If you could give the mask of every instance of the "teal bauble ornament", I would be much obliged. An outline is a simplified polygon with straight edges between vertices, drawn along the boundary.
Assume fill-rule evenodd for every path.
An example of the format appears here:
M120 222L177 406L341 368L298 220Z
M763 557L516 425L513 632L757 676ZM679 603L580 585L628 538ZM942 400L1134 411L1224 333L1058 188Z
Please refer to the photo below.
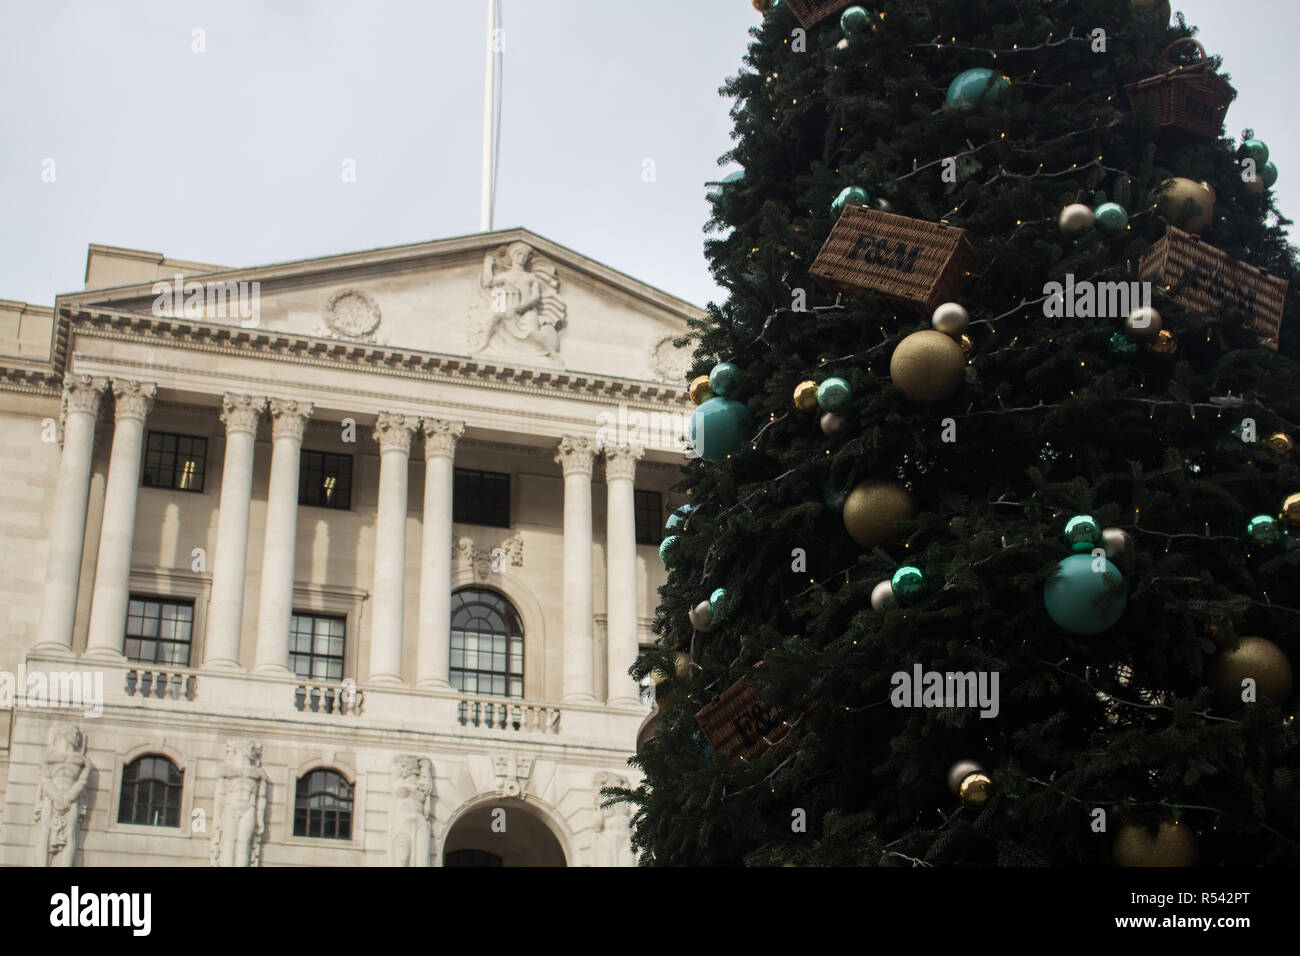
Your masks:
M835 413L842 411L852 399L851 387L845 379L838 377L832 377L823 381L819 386L817 392L817 400L820 407L825 411Z
M862 206L870 204L870 197L866 190L858 186L846 186L831 203L831 209L833 213L838 214L848 205Z
M711 594L708 602L710 611L716 615L719 613L721 603L725 597L725 588L717 588Z
M869 14L862 6L851 6L842 13L840 20L840 26L845 37L850 37L866 30L869 25Z
M992 70L985 68L975 68L960 73L952 82L947 92L945 103L948 109L962 109L995 103L1001 99L1010 88L1009 78Z
M1108 236L1118 236L1127 230L1129 219L1127 211L1118 203L1108 202L1097 207L1094 211L1094 225L1097 230Z
M920 569L913 566L905 566L898 569L893 575L890 583L893 595L900 605L905 606L914 603L921 598L926 588L926 581L923 573Z
M1125 334L1121 332L1116 332L1111 335L1108 340L1108 345L1112 353L1120 357L1127 357L1136 353L1138 347L1137 344L1129 340Z
M823 502L827 509L836 513L842 513L843 508L846 497L845 493L841 491L825 490L823 497Z
M1107 559L1084 554L1074 554L1060 561L1055 574L1045 582L1044 599L1048 614L1057 625L1068 632L1079 635L1095 635L1104 632L1117 622L1126 606L1127 594L1122 590L1123 576L1117 567ZM1102 568L1094 571L1095 563Z
M1279 174L1277 166L1271 161L1264 164L1259 170L1259 178L1263 182L1266 189L1270 189L1276 184Z
M1252 159L1258 168L1266 164L1269 160L1269 148L1263 141L1256 138L1252 138L1244 141L1241 145L1240 150L1243 157Z
M708 194L710 199L716 200L722 197L724 191L727 186L742 181L745 175L744 170L733 172L724 177L720 182L710 188Z
M709 375L710 388L714 395L723 396L734 388L739 378L740 372L739 368L730 362L721 362L714 366Z
M688 438L697 453L707 461L717 463L739 450L751 432L752 418L746 406L736 401L720 397L712 397L696 408L689 422Z
M1078 515L1071 518L1066 525L1064 535L1066 542L1075 553L1089 552L1101 545L1102 539L1102 529L1091 515Z
M678 539L676 535L671 535L664 538L659 547L659 555L666 569L671 567L669 559L669 554Z
M1252 518L1248 524L1246 533L1248 539L1253 546L1261 548L1273 548L1282 544L1285 540L1285 531L1272 515L1262 514Z
M672 513L666 523L665 530L671 532L677 530L683 527L690 514L693 510L694 506L688 503L683 505Z

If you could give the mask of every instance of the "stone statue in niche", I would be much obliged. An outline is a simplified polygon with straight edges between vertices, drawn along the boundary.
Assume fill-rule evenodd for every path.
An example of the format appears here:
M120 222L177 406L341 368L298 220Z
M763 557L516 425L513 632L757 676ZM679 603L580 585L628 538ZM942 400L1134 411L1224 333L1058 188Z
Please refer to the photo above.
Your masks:
M35 832L35 866L70 867L78 847L80 820L85 811L83 795L92 767L86 752L86 740L80 728L75 726L56 726L50 731L38 785L34 809Z
M396 867L429 867L432 853L432 830L434 782L432 764L429 759L403 754L394 759L391 823L391 864Z
M595 865L603 867L635 866L635 856L631 847L631 829L630 825L631 807L625 802L606 807L601 806L607 798L600 791L606 787L628 787L628 781L625 777L612 773L602 772L596 774L593 783L596 837L595 842Z
M214 820L209 862L213 865L224 867L254 867L259 865L261 846L265 823L269 776L260 765L261 749L260 744L248 739L231 739L225 743L225 762L218 773L213 816Z
M534 263L535 255L533 248L525 242L515 242L487 254L481 271L479 296L471 306L468 327L470 354L485 353L517 357L529 356L561 365L559 330L565 323L566 305L559 293L559 280L554 266L544 262Z

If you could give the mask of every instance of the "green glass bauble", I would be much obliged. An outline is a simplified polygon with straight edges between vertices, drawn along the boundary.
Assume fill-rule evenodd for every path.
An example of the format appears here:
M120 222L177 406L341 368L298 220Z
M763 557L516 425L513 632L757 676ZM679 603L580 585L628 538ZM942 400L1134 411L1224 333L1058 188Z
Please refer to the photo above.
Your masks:
M1271 161L1264 164L1259 171L1259 178L1264 184L1266 188L1270 189L1276 184L1279 174L1277 166Z
M817 401L821 408L828 412L836 413L841 411L848 405L852 398L851 387L845 379L837 377L831 377L822 382L819 386L817 392Z
M869 25L869 14L862 6L849 6L842 14L840 20L840 26L845 37L850 37L867 29Z
M1097 230L1108 236L1118 236L1127 230L1129 218L1126 210L1119 203L1107 202L1097 207L1094 211L1094 223Z
M676 536L671 535L664 538L659 547L659 555L666 569L671 567L669 559L669 554L678 539Z
M1074 554L1060 561L1055 574L1045 582L1044 599L1048 614L1057 625L1068 632L1080 635L1095 635L1104 632L1117 622L1126 606L1127 593L1119 588L1123 583L1123 576L1117 567L1108 560L1085 554ZM1101 571L1094 570L1094 562L1100 562Z
M1088 552L1101 545L1102 537L1102 532L1100 527L1091 515L1078 515L1073 517L1067 522L1064 535L1066 542L1075 553Z
M1010 88L1009 78L992 70L985 68L975 68L960 73L952 82L947 92L945 103L948 109L962 109L980 105L987 105L998 102Z
M1109 337L1108 342L1109 349L1118 356L1126 357L1136 353L1138 347L1137 344L1131 341L1121 332L1116 332Z
M740 371L738 367L729 362L721 362L714 366L709 375L710 388L714 395L724 396L734 388L739 378Z
M672 513L668 519L665 527L667 531L674 531L682 527L692 511L694 506L688 503L683 505Z
M923 595L926 588L926 581L923 573L920 569L913 566L905 566L898 569L893 575L890 583L893 594L899 604L904 606L916 602Z
M709 600L709 608L715 615L719 613L721 603L725 597L725 588L717 588L711 594Z
M726 186L742 181L745 175L744 170L733 172L724 177L719 183L710 188L709 193L709 197L716 200L721 197Z
M717 463L740 449L750 433L752 418L746 406L738 402L721 397L714 397L707 400L696 408L690 419L688 437L696 452L707 461Z
M1252 138L1244 141L1241 145L1240 150L1243 157L1252 159L1257 167L1261 167L1269 161L1269 148L1263 141L1256 138Z
M838 513L842 511L846 497L845 493L841 491L837 491L827 490L823 496L823 501L827 509Z
M832 212L838 214L848 205L864 206L870 204L870 197L866 190L858 186L846 186L831 203Z
M1252 545L1262 548L1273 548L1283 543L1285 539L1285 532L1276 519L1272 515L1261 514L1252 518L1248 524L1246 534Z

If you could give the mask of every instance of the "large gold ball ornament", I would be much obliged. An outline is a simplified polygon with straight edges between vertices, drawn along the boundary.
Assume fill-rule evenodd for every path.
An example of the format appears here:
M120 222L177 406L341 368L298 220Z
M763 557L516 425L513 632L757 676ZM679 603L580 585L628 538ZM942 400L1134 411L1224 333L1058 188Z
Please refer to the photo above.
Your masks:
M1155 208L1173 225L1192 234L1199 234L1212 223L1216 196L1213 188L1207 183L1179 177L1164 181L1157 189Z
M1280 706L1289 699L1293 684L1293 676L1290 662L1280 647L1263 637L1241 637L1238 648L1220 650L1213 663L1210 678L1211 685L1225 699L1240 701L1243 690L1242 681L1247 678L1254 679L1257 694L1268 697Z
M702 375L695 378L691 383L689 387L689 393L694 404L699 405L713 396L708 375Z
M818 408L818 401L817 397L818 385L813 381L805 381L798 384L794 391L794 406L801 411L812 411Z
M1294 443L1291 437L1287 434L1283 432L1278 432L1270 435L1265 439L1264 444L1271 451L1277 454L1290 457L1294 450Z
M899 536L898 524L913 516L915 509L913 499L901 483L891 480L869 479L856 485L845 499L843 506L843 519L848 533L861 546L867 549L896 543Z
M1283 523L1293 529L1300 529L1300 493L1295 493L1284 499L1280 512L1280 517Z
M959 792L959 796L964 807L971 809L978 809L985 805L992 794L992 783L989 777L983 773L976 772L969 775L962 781Z
M895 349L890 364L890 375L894 384L909 401L924 404L933 404L951 397L960 389L964 381L966 359L959 344L949 336L935 330L922 330L906 336Z
M1174 356L1177 352L1177 339L1172 333L1162 328L1153 340L1144 347L1155 354L1165 357Z
M1123 825L1117 834L1112 849L1112 858L1115 865L1123 867L1196 867L1199 862L1199 850L1190 826L1176 822L1162 822L1154 836L1145 826Z

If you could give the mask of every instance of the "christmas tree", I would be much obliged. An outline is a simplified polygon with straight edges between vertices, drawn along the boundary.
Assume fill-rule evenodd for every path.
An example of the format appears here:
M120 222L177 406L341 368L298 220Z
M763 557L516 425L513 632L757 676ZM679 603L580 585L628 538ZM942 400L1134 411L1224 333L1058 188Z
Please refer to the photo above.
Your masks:
M891 0L862 7L808 0L771 0L741 70L721 91L734 100L735 146L720 162L744 168L713 186L707 255L727 298L694 327L693 452L679 485L691 504L671 518L662 554L670 569L655 623L662 645L632 669L657 681L658 714L636 760L645 784L613 795L635 804L634 838L644 861L660 865L1271 865L1300 863L1300 755L1291 672L1300 628L1300 477L1291 440L1300 428L1296 260L1269 190L1277 175L1260 132L1224 137L1231 79L1166 3L1137 0Z

